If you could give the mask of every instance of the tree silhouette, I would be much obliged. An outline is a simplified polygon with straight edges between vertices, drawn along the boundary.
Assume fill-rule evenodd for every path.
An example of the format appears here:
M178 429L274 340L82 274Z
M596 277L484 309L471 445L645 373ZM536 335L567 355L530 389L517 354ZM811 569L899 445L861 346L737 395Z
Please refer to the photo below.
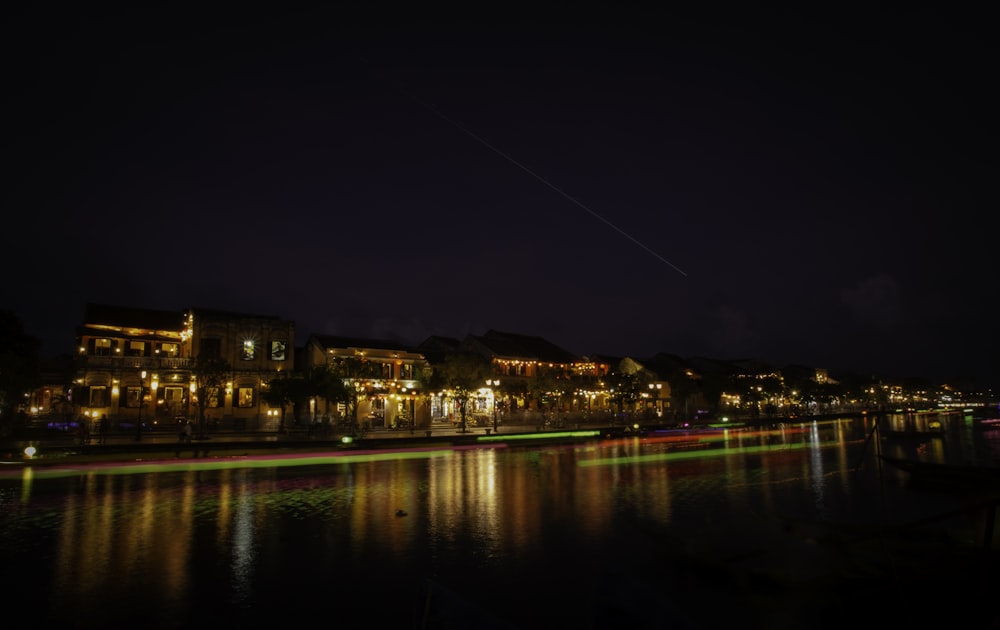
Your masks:
M287 406L295 401L296 391L302 387L296 382L302 379L287 374L271 380L261 393L261 397L269 407L280 409L279 432L284 433L286 429L285 415Z
M195 360L192 372L196 384L199 436L205 437L206 419L205 413L212 398L221 403L218 398L222 397L232 371L230 364L224 358L200 356Z
M41 344L38 338L25 333L22 322L18 316L11 311L0 311L0 436L7 435L20 428L25 416L22 406L25 400L25 395L41 385L39 354Z
M321 365L310 368L304 376L304 392L307 398L315 398L324 400L328 405L332 402L344 402L349 408L352 398L356 407L356 395L353 387L349 387L338 375L336 370Z

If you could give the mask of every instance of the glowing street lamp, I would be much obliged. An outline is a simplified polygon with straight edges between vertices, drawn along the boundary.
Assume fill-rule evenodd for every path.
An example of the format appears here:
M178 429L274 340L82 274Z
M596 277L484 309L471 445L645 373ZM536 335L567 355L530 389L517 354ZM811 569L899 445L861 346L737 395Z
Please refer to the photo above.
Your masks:
M487 387L491 388L493 396L493 432L498 433L498 422L497 399L497 392L495 391L500 385L500 379L487 379L486 381Z
M144 387L147 376L147 370L140 370L139 377L138 416L136 424L136 428L135 441L141 441L142 437L142 412L144 401Z
M158 402L157 398L159 382L157 374L153 374L151 378L150 388L151 390L151 397L152 411L151 426L156 424L157 420Z

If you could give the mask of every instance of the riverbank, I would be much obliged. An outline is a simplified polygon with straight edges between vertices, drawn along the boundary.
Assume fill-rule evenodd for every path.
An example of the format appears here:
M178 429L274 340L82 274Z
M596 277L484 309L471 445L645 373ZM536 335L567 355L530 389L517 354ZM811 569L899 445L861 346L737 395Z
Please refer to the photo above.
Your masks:
M358 450L449 448L481 446L528 446L547 443L569 443L603 439L672 434L692 434L730 430L754 430L770 426L797 424L863 415L859 414L838 414L828 416L775 417L706 422L694 424L635 423L630 425L575 424L571 427L500 426L496 429L479 427L462 430L449 425L436 425L429 429L373 431L361 436L338 433L316 434L301 430L286 433L232 432L212 434L181 442L173 432L147 432L138 437L131 433L117 433L101 439L94 435L82 443L66 431L27 431L14 438L0 441L0 466L38 466L95 462L137 462L174 461L178 459L220 459L256 456L313 453L333 453Z

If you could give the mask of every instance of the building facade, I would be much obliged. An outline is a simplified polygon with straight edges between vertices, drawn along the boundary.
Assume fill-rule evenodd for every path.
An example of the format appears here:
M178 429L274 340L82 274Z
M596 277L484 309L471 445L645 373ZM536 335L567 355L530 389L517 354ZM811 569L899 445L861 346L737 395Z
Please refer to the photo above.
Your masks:
M318 414L334 423L361 423L372 428L403 429L419 428L428 429L431 423L431 394L425 385L428 362L422 354L401 343L390 340L354 338L319 334L311 334L302 350L301 367L304 371L318 367L326 369L343 379L348 388L355 392L356 408L350 409L346 404L320 400L310 400L310 415L314 421Z
M71 403L82 418L94 421L105 418L113 430L173 430L180 420L194 419L205 409L205 419L216 427L226 426L264 429L277 422L278 413L263 404L259 393L269 380L295 365L295 322L272 316L245 314L194 308L175 311L152 310L91 303L86 305L83 324L78 329ZM229 367L223 384L207 392L208 400L198 400L199 357L220 359Z

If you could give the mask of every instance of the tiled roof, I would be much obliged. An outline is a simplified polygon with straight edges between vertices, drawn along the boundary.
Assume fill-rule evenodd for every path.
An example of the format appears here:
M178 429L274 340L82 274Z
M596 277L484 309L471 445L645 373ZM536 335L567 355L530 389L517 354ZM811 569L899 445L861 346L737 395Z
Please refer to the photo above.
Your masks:
M460 349L462 343L459 339L451 337L432 335L426 339L417 346L419 350L440 351L456 351Z
M197 307L189 309L197 316L204 319L221 320L246 320L250 319L267 320L281 320L281 316L272 315L252 314Z
M498 358L532 360L549 363L568 364L580 361L579 357L540 337L490 330L483 336L470 336L469 339L484 348Z
M430 363L435 364L443 362L449 354L461 351L462 343L459 339L450 337L432 335L419 344L414 350L423 355Z
M182 311L169 311L135 308L93 303L87 303L84 316L84 327L96 325L153 330L174 331L182 331L185 326L185 317Z
M658 353L652 357L640 360L641 365L654 372L661 378L666 378L678 370L693 369L693 367L689 361L676 355L665 353Z
M703 357L691 357L686 360L693 370L701 375L716 374L731 374L735 369L733 365L727 361Z
M348 337L318 334L314 334L310 337L325 349L340 348L361 348L391 350L412 352L409 346L401 342L390 340Z

